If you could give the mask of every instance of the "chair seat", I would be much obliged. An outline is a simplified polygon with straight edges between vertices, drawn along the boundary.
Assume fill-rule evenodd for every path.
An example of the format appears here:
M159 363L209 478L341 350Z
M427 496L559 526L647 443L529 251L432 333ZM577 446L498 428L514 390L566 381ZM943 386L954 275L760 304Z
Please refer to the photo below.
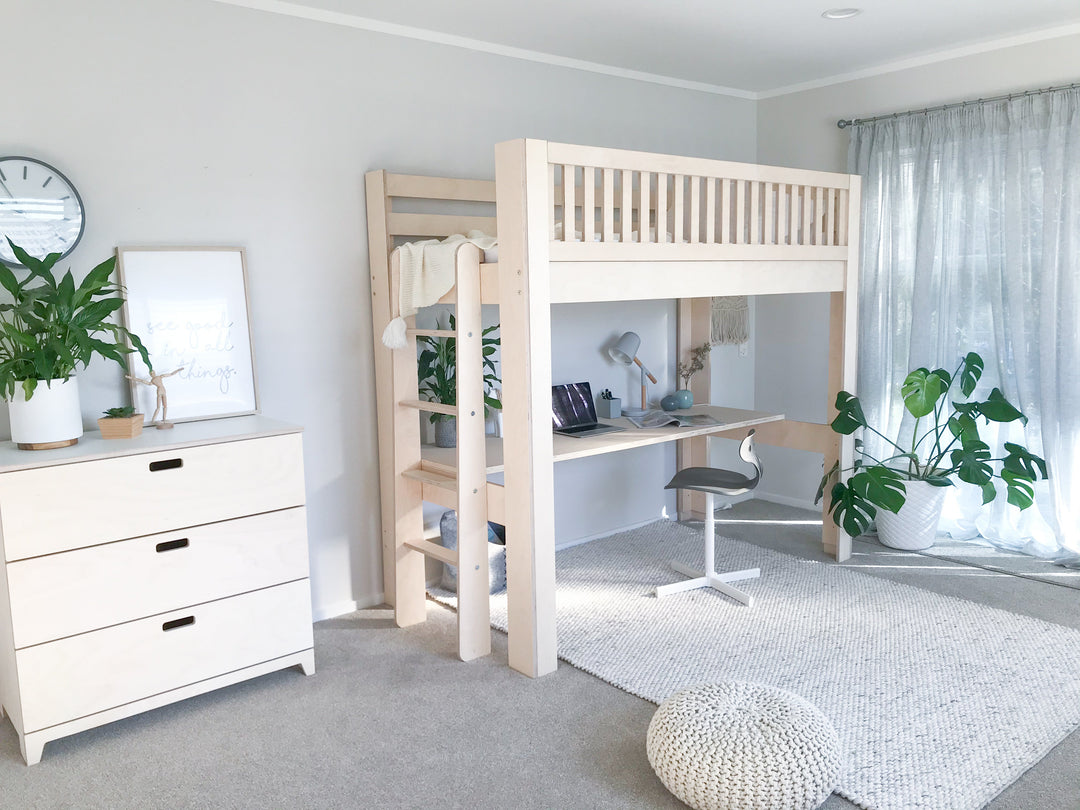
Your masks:
M759 476L750 477L735 471L705 467L691 467L680 470L664 489L689 489L725 495L739 495L752 489L758 484Z

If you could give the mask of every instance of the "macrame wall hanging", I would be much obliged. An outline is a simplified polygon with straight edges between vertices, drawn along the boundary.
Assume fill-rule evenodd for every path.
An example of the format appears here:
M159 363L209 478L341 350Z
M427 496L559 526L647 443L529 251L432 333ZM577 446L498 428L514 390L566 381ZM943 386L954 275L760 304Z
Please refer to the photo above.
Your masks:
M723 296L712 298L711 307L711 337L713 345L722 345L743 344L749 341L749 309L747 296Z

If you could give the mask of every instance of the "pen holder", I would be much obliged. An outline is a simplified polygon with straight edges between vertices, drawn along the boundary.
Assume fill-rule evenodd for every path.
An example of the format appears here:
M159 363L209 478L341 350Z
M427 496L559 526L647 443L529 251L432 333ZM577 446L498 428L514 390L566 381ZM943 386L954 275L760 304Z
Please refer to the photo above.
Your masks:
M622 414L620 398L613 398L611 399L599 399L598 416L605 418L619 418Z

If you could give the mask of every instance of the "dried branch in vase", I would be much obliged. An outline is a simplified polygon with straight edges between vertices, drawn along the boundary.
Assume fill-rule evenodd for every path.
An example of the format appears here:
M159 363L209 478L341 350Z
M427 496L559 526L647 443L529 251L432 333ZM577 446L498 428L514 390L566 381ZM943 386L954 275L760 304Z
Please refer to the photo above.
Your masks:
M712 344L707 342L691 350L691 360L688 364L678 363L678 375L683 381L683 387L688 389L690 384L690 380L695 373L705 368L705 359L712 349Z

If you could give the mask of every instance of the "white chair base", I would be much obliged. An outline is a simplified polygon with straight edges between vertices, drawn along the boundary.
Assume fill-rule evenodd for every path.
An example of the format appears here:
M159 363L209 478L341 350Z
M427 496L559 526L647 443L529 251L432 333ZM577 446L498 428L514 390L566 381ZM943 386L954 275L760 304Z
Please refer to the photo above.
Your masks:
M746 569L739 571L720 573L715 570L714 553L715 536L714 497L711 492L705 492L705 570L696 569L672 560L670 565L675 571L691 578L684 581L658 586L655 590L656 597L660 598L676 593L706 587L714 589L749 607L753 604L752 596L731 586L727 583L753 578L760 577L760 568Z
M692 578L684 581L658 586L655 594L659 598L680 592L706 587L710 587L748 606L753 606L752 596L726 583L759 577L761 570L757 568L731 572L719 573L715 572L705 573L675 561L670 561L673 570Z

